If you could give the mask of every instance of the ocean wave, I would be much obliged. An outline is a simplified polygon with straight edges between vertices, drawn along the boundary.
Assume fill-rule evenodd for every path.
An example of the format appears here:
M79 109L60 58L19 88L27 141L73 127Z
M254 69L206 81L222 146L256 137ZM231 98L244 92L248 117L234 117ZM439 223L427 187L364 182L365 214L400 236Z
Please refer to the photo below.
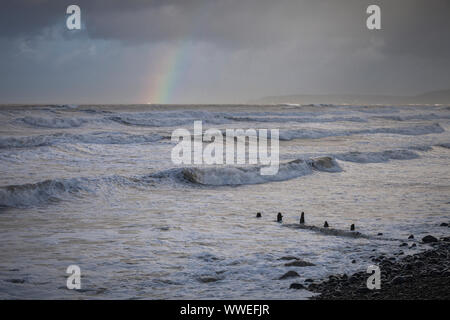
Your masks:
M404 127L392 128L379 128L373 129L359 130L359 133L365 134L363 133L374 134L379 133L388 134L411 135L421 135L439 133L446 132L438 123L435 123L431 125L421 125Z
M188 181L195 184L215 186L259 184L264 183L289 180L313 173L314 170L328 172L338 172L342 170L334 159L327 157L312 159L305 160L299 159L286 163L280 164L278 173L274 175L260 175L261 166L247 167L224 167L202 168L183 168L180 172L183 178Z
M396 107L376 106L357 106L353 107L349 107L355 111L357 111L363 113L373 114L392 113L398 113L399 111L400 110Z
M446 114L446 115L431 113L433 114L426 114L412 115L384 116L378 116L373 118L390 120L397 121L401 121L422 120L433 120L450 119L450 115Z
M116 175L112 176L92 178L82 177L62 179L51 179L39 182L19 185L11 185L0 187L0 207L9 207L22 208L41 205L59 201L65 199L70 195L74 195L81 192L94 193L101 187L103 191L105 186L113 187L122 186L138 186L144 183L140 178L126 177Z
M210 112L204 111L186 111L178 112L169 111L165 112L155 112L133 113L123 113L110 116L106 119L125 125L132 126L165 127L168 127L193 124L194 121L201 120L205 123L212 124L225 124L230 122L230 120L226 119L223 113Z
M44 135L12 137L4 137L0 138L0 148L21 148L45 146L68 143L104 144L130 144L156 142L164 138L158 134L140 135L136 135L119 132L93 132L95 133L83 134L57 133L48 135Z
M245 112L229 113L202 111L184 111L182 112L153 112L135 113L117 114L109 116L107 119L124 125L137 126L162 127L168 127L192 124L195 120L200 120L207 124L227 124L233 122L267 122L282 123L286 122L309 123L319 123L344 121L353 122L367 122L367 120L359 117L345 117L341 116L329 117L319 117L326 114L324 113L298 112L289 113L271 112Z
M63 194L67 194L77 192L83 190L88 190L86 186L86 180L81 178L75 178L73 179L66 179L48 180L36 183L19 185L13 185L2 187L0 187L0 207L19 207L17 208L35 206L40 204L59 200Z
M389 150L378 152L352 152L337 154L334 155L335 158L342 161L362 163L378 163L387 162L391 160L409 160L416 159L420 157L420 155L410 150L400 149L398 150Z
M308 129L286 130L280 132L279 136L281 140L289 141L295 139L317 139L326 137L341 136L346 136L364 134L387 134L410 135L422 135L436 133L441 133L445 131L438 123L430 125L421 125L405 127L385 128L364 129L356 130L335 130L313 129Z
M142 176L128 177L113 175L114 176L88 178L84 177L46 180L41 182L18 185L11 185L0 187L0 207L10 207L21 208L42 205L63 200L69 196L83 192L94 194L98 190L104 191L108 188L125 187L144 187L153 186L172 181L177 184L193 184L205 186L232 186L267 183L278 181L283 181L311 174L315 171L328 172L339 172L343 170L331 156L304 160L300 159L281 164L277 174L270 176L260 174L260 167L236 167L190 168L191 167L169 169Z
M306 123L349 122L367 122L367 119L351 116L341 116L347 113L341 111L327 112L220 112L189 110L182 111L146 112L124 112L118 113L104 110L86 109L70 109L59 107L58 109L52 108L38 109L42 111L50 111L53 115L41 116L26 116L16 119L15 122L38 128L46 128L63 129L80 127L87 123L95 122L104 123L112 122L128 126L157 127L170 127L186 125L192 125L194 121L200 120L207 124L220 125L235 122L287 123L285 122ZM61 117L61 108L66 112L82 112L99 115L97 117Z
M286 122L309 123L317 123L338 122L367 122L367 120L359 117L331 117L327 118L315 117L259 117L237 116L226 116L226 118L233 121L242 122L267 122L282 123Z
M50 128L62 129L67 128L74 128L79 127L89 121L87 119L79 118L80 119L74 118L51 118L35 117L28 116L16 120L19 122L21 122L27 125L35 127Z

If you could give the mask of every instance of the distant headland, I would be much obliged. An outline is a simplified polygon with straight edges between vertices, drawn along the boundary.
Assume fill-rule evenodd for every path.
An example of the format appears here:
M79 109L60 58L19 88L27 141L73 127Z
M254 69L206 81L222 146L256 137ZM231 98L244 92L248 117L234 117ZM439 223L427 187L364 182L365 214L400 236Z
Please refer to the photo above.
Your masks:
M413 96L399 96L377 95L365 95L343 94L335 94L313 95L304 94L276 96L270 96L250 101L248 103L263 104L346 104L350 105L367 104L388 104L392 105L407 104L450 104L450 89L445 90L432 91Z

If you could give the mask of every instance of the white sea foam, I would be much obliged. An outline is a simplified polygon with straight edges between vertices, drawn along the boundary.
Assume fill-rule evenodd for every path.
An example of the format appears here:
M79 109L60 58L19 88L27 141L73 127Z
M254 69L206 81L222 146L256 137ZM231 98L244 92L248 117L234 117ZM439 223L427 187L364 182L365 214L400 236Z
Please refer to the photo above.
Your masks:
M114 175L112 176L92 178L82 177L62 179L51 179L39 182L19 185L12 185L0 187L0 207L14 207L19 208L42 205L61 200L68 196L84 191L84 192L93 193L101 186L113 187L122 186L133 186L140 185L145 182L137 178Z
M335 136L345 136L365 134L387 134L410 135L422 135L436 133L441 133L445 131L438 123L430 125L419 125L404 127L395 127L352 130L335 130L313 129L305 129L285 130L280 132L280 140L307 139L316 139Z
M86 181L83 179L60 179L56 180L48 180L41 182L30 184L4 186L6 187L0 187L0 207L24 207L33 206L53 201L57 201L63 194L73 193L85 189L86 191Z
M81 118L62 118L58 117L52 118L36 117L28 116L17 120L34 127L53 128L59 129L68 128L75 128L81 126L89 120Z
M420 156L416 153L410 150L399 149L401 150L389 150L378 152L351 152L339 154L335 155L336 159L344 161L362 163L376 163L387 162L391 160L410 160L419 158Z
M187 180L191 183L208 186L216 186L256 184L287 180L311 174L314 170L328 172L338 172L342 170L333 158L326 157L304 160L298 159L281 165L278 174L271 176L260 175L260 167L225 167L203 168L175 168L154 173L149 175L137 177L110 176L108 177L57 179L46 180L41 182L19 185L12 185L0 187L0 207L14 207L18 208L42 205L61 200L67 196L82 191L93 193L99 188L109 187L114 188L120 186L149 186L170 181L179 183Z
M224 117L222 113L209 112L205 111L190 111L174 112L168 111L166 112L153 112L131 113L122 113L113 115L108 117L109 120L125 125L136 126L163 127L168 127L192 124L196 120L200 120L210 124L223 124L231 122Z
M264 122L283 123L287 122L308 123L317 123L338 122L367 122L367 120L360 117L288 117L265 117L235 116L227 116L226 118L234 121L247 122Z
M433 120L450 119L450 115L448 114L437 114L433 113L431 114L427 114L409 115L405 115L385 116L378 116L374 118L392 120L397 121L401 121L422 120Z
M157 134L141 135L137 135L119 132L95 132L91 133L83 134L59 133L44 135L40 135L20 137L4 137L0 138L0 148L22 148L31 147L46 146L67 143L105 144L130 144L155 142L161 140L163 137Z
M337 172L342 170L334 159L327 157L314 159L304 160L300 159L288 162L280 165L277 175L269 175L265 176L260 174L260 167L228 167L198 168L186 168L182 169L182 174L185 179L193 183L204 185L221 186L232 185L258 184L277 181L283 181L311 174L313 170L331 172Z

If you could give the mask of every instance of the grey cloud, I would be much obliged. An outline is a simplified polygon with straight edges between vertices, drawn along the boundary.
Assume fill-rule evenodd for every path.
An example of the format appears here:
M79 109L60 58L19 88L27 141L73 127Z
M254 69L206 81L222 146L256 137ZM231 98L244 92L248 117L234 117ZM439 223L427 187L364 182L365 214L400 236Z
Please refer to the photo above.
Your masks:
M119 40L129 44L153 43L157 42L182 40L211 42L219 46L234 47L266 47L285 41L306 41L313 38L314 42L327 41L334 38L351 39L354 48L365 44L369 33L364 26L366 16L365 9L369 4L376 3L382 7L383 29L381 33L385 44L384 52L394 54L427 55L444 55L450 52L450 42L447 35L450 30L450 1L446 0L388 0L371 1L367 0L281 0L277 1L263 0L167 0L152 1L137 0L79 0L75 2L82 8L83 19L88 35L93 38ZM74 1L27 0L9 0L2 4L0 15L0 31L3 36L33 35L46 27L57 25L64 29L65 8Z
M9 75L0 79L0 95L13 101L17 97L27 96L30 102L35 98L64 101L64 97L83 98L83 102L148 101L145 94L150 78L162 68L159 63L164 55L184 46L188 47L171 100L175 102L235 102L267 95L309 93L356 93L411 94L434 89L448 88L450 81L450 37L449 0L443 0L227 0L52 0L3 0L0 15L0 73ZM65 29L66 7L75 3L81 6L83 30L74 32ZM365 27L366 9L369 4L380 4L382 11L382 31L370 31Z

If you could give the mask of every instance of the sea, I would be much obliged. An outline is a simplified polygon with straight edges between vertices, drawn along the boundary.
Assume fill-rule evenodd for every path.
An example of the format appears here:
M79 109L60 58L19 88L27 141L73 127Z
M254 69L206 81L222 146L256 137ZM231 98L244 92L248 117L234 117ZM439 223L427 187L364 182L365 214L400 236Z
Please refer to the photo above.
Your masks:
M428 247L420 242L424 235L448 236L450 229L439 225L450 221L450 107L446 105L363 106L359 105L311 105L282 104L274 105L0 105L0 299L307 299L315 294L304 289L298 290L288 288L294 282L303 284L324 279L331 275L363 271L373 264L372 258L381 254L391 256L414 254ZM279 129L279 174L263 176L253 165L216 165L174 164L171 151L178 143L170 138L176 129L193 130L194 121L201 121L204 129ZM67 268L74 265L80 269L80 289L69 289ZM304 267L286 266L289 256L311 263ZM318 228L297 228L301 212L305 214L306 225ZM330 157L326 168L314 165L319 157ZM297 271L298 278L280 279L287 271ZM279 212L284 216L281 223L275 221ZM322 228L326 220L329 229Z

